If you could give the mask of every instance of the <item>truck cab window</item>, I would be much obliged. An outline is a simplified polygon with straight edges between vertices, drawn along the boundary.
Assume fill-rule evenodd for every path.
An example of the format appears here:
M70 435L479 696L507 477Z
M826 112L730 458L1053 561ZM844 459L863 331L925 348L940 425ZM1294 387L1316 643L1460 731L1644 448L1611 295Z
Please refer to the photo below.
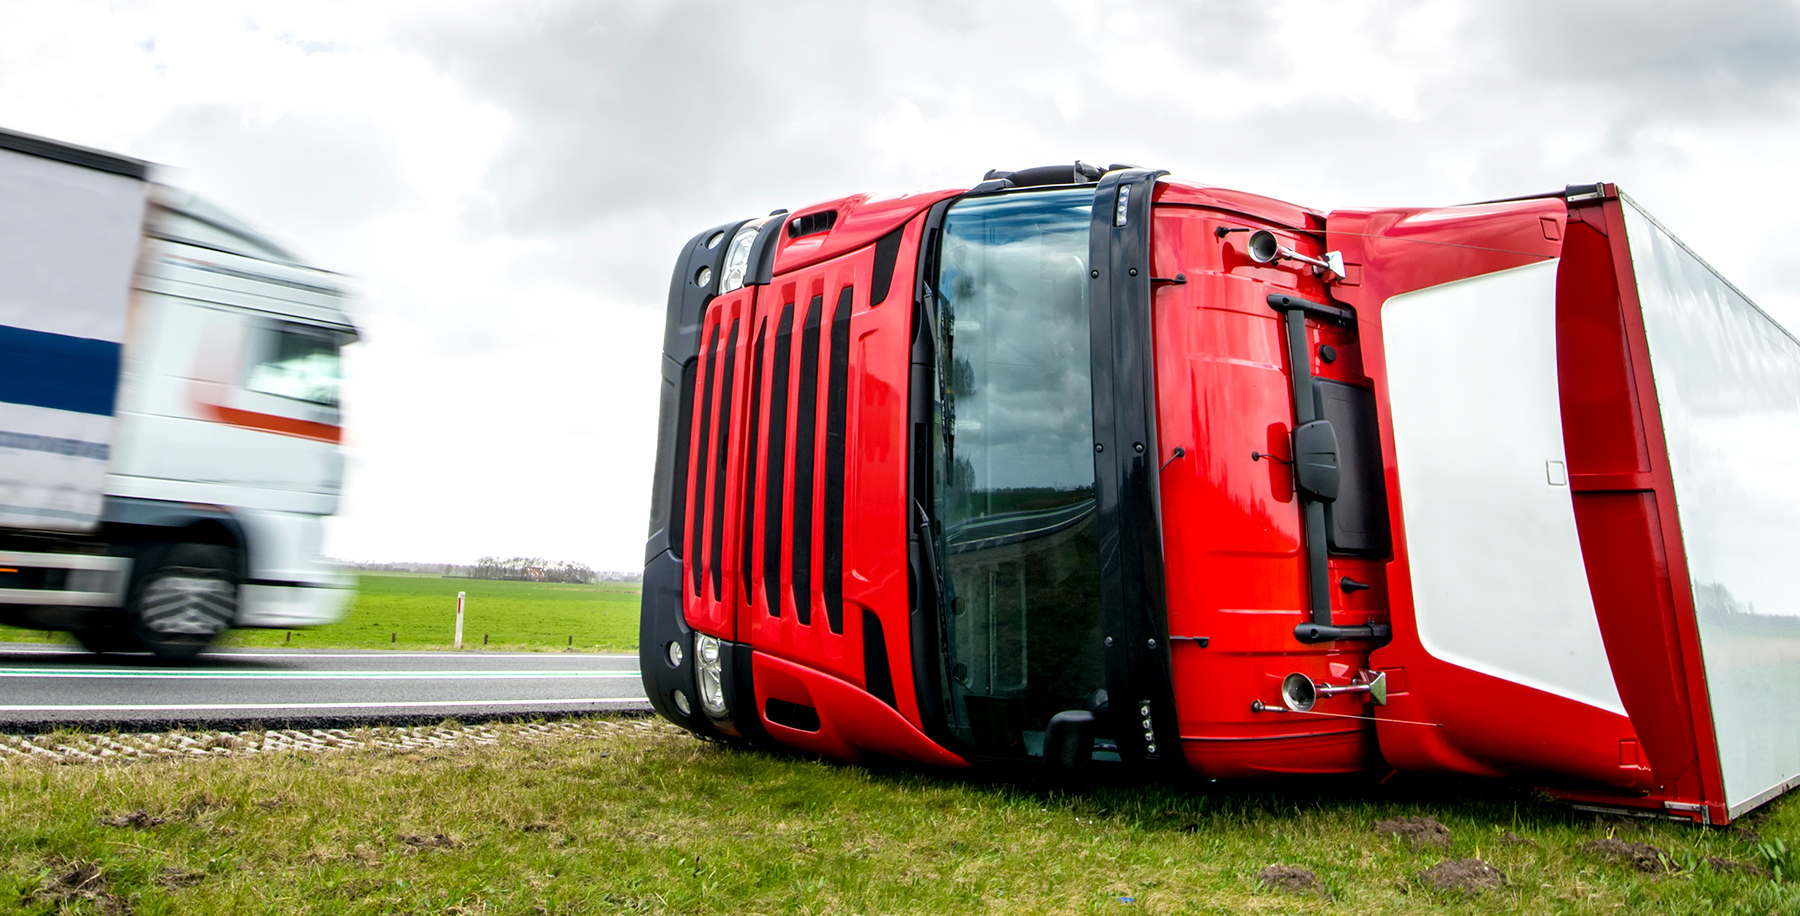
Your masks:
M246 387L255 391L332 407L338 407L340 380L340 340L329 332L283 325L269 328L259 335L258 354L249 370Z
M950 728L980 753L1009 756L1039 755L1048 718L1063 710L1083 708L1105 681L1098 581L1087 283L1091 188L970 198L947 211L939 256L940 397L935 455L935 508L941 531L948 615L946 657L951 693Z

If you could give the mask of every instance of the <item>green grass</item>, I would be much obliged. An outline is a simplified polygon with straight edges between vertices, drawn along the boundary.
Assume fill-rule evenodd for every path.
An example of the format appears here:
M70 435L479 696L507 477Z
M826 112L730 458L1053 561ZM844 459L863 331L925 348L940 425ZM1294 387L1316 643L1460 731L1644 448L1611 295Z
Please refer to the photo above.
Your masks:
M1800 840L1800 804L1784 798L1743 830L1598 820L1509 784L1411 779L1251 784L1117 784L1073 792L1027 781L957 777L893 766L849 766L701 743L665 727L593 725L580 734L538 739L506 726L495 746L100 764L16 763L0 767L0 904L34 914L58 912L45 888L77 863L100 866L92 886L136 914L203 913L1331 913L1785 914L1800 911L1800 885L1708 867L1706 856L1790 867ZM1431 891L1416 876L1446 856L1484 858L1507 873L1507 886L1480 892ZM1419 850L1370 830L1374 818L1435 816L1453 832L1449 851ZM1654 873L1606 860L1582 846L1608 836L1660 846L1670 856ZM1260 886L1255 875L1273 862L1317 871L1330 897L1283 894ZM142 810L165 821L145 830L99 825L99 819ZM98 912L81 901L67 912ZM1529 842L1503 843L1506 830Z
M343 622L305 630L237 630L221 641L225 645L266 647L444 649L453 644L456 593L466 592L464 647L478 649L484 647L499 649L567 649L627 652L636 650L641 588L636 583L558 584L376 574L360 575L357 600ZM0 627L0 641L46 641L45 632ZM55 634L52 641L69 642L65 634Z

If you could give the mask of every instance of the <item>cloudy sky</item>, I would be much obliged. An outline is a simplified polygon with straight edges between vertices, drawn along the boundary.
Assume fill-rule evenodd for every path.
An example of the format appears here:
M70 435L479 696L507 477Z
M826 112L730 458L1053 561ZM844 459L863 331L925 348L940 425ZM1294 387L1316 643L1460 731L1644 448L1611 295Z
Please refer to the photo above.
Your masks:
M1511 0L1507 2L1163 0L993 2L437 2L0 0L0 125L159 162L164 180L202 193L325 267L356 277L363 338L348 366L352 481L328 547L352 559L467 561L486 554L529 554L625 570L642 564L663 301L676 250L695 231L720 222L853 192L970 186L987 170L1073 161L1131 162L1319 207L1444 204L1538 192L1595 180L1616 180L1772 314L1800 328L1800 257L1785 235L1800 204L1800 5L1782 0Z

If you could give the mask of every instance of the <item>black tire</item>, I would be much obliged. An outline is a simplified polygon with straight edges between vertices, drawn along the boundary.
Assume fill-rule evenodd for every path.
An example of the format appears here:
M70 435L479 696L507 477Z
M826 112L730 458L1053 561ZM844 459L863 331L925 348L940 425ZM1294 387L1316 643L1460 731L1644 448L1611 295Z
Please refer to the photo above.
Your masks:
M113 612L106 615L111 619L99 621L90 620L81 627L71 631L71 635L88 651L98 654L112 654L143 652L145 648L127 616Z
M238 579L234 552L229 548L215 545L175 544L166 549L134 586L128 607L136 638L156 657L171 660L186 660L197 656L234 622L237 612Z

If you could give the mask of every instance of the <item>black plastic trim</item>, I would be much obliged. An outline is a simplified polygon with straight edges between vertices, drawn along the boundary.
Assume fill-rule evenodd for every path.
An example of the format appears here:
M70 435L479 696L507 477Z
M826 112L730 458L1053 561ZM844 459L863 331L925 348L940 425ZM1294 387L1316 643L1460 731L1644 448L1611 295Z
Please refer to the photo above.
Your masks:
M745 286L767 285L772 281L773 265L787 217L787 210L776 210L762 227L752 245L748 258L750 269L745 279Z
M764 714L770 722L800 731L811 732L818 732L822 724L815 707L770 697L765 704Z
M846 285L841 291L832 316L828 370L825 445L822 589L828 625L834 634L843 634L843 539L846 489L848 364L851 335L850 324L854 301L854 288Z
M818 388L818 371L823 297L815 295L809 302L804 321L799 370L799 384L796 408L793 495L793 513L791 585L797 620L802 625L811 625L811 574L813 539L812 516L815 491L815 445L817 440Z
M1372 640L1384 643L1391 639L1392 631L1388 624L1377 624L1346 626L1338 626L1326 624L1305 623L1295 626L1295 638L1301 642L1310 644L1321 642L1344 640Z
M936 398L935 383L937 335L934 317L937 247L947 210L960 198L950 198L931 206L919 233L920 245L914 266L912 347L909 386L908 538L911 660L915 695L924 734L938 745L961 752L966 750L949 729L944 698L947 687L943 652L946 618L943 612L940 573L934 554L936 535L926 507L936 504L932 484L932 447L931 410Z
M693 282L702 267L710 267L713 277L721 274L729 240L747 221L739 220L710 228L692 237L675 263L667 303L655 472L652 484L651 511L640 613L640 669L647 698L660 715L697 733L714 737L725 734L708 722L698 708L692 673L692 635L685 623L682 574L690 443L704 316L716 283L700 286ZM682 640L687 669L670 669L663 654L669 641ZM669 699L674 689L686 690L691 702L691 715L681 716ZM720 241L708 247L708 240L717 237Z
M726 699L731 726L741 738L758 747L772 748L774 744L768 735L756 705L754 679L753 647L747 643L736 643L722 640L721 648L724 666L722 682L726 693Z
M682 557L686 528L687 490L686 484L690 458L693 413L692 409L698 381L699 359L688 360L680 372L681 383L678 387L679 406L672 408L664 400L664 413L677 412L679 418L675 442L672 475L677 482L668 496L667 545L677 558ZM659 458L658 475L663 472Z
M690 239L675 265L667 300L655 471L652 482L650 525L645 554L646 565L666 549L679 559L683 555L690 442L702 325L705 308L713 297L709 287L701 288L692 282L701 267L710 267L715 277L722 269L729 238L747 221L737 221L710 228ZM716 235L722 241L709 249L705 242Z
M789 220L786 227L786 233L791 240L808 236L828 233L834 226L839 214L835 209L808 213L796 216Z
M0 128L0 149L21 153L141 180L148 180L150 165L144 161Z
M789 370L795 304L790 302L783 307L775 339L771 386L764 492L764 590L770 616L780 617L782 604L780 588L783 538L783 501L787 459L786 444Z
M875 247L875 256L869 295L870 306L880 305L885 301L891 289L894 272L905 229L903 225L877 240Z
M1139 703L1149 702L1158 751L1152 756L1141 728L1119 726L1111 730L1125 760L1180 762L1180 731L1176 720L1164 588L1164 575L1157 504L1155 389L1150 258L1152 198L1161 170L1123 169L1104 174L1095 190L1090 236L1090 322L1102 626L1113 641L1107 652L1107 683L1112 702L1135 724ZM1126 218L1123 226L1116 225L1116 205L1125 193Z
M1266 299L1269 306L1274 310L1286 313L1297 311L1314 319L1333 323L1345 328L1354 328L1356 316L1354 309L1346 306L1339 306L1321 303L1285 294L1269 294Z
M863 608L863 623L864 686L866 691L891 707L897 708L897 704L884 630L880 617L871 609Z
M1312 385L1320 416L1333 424L1339 443L1340 490L1337 498L1325 507L1329 553L1378 557L1391 552L1391 533L1375 397L1372 389L1317 377Z

